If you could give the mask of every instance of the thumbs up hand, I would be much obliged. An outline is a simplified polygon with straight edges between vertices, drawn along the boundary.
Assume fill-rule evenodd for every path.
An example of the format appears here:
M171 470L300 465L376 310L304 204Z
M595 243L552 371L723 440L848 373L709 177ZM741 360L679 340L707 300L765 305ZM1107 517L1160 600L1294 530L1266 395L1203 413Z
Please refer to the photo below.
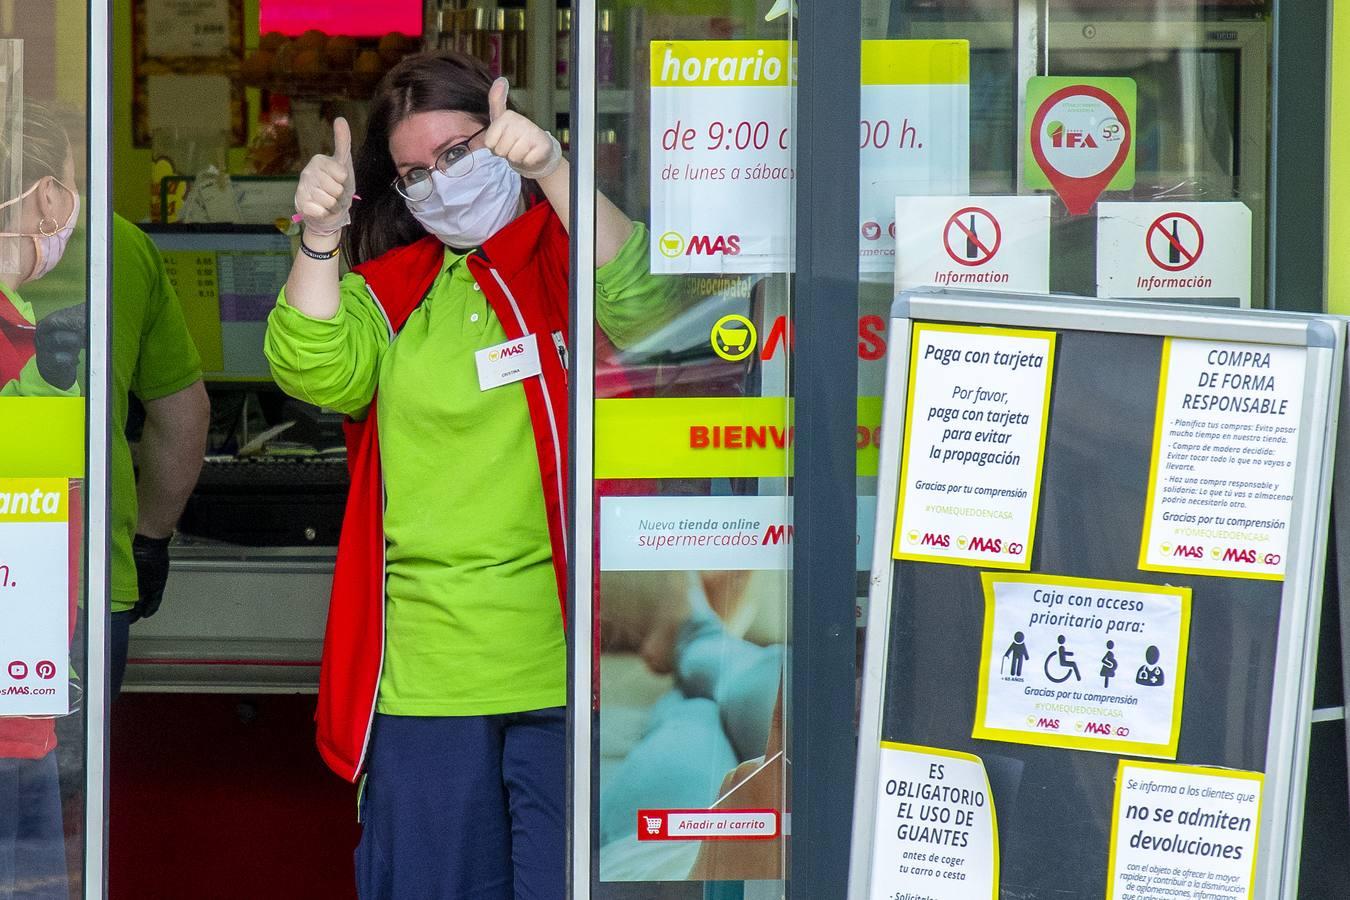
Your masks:
M557 170L562 160L561 146L554 137L524 116L507 108L509 85L505 78L498 78L491 87L488 98L491 123L484 135L484 146L495 155L506 160L511 167L524 178L537 179L546 178Z
M355 175L351 150L351 130L345 119L340 117L334 120L334 152L332 156L315 155L301 172L295 196L295 210L302 217L306 231L312 235L334 235L350 222L349 212L355 188Z

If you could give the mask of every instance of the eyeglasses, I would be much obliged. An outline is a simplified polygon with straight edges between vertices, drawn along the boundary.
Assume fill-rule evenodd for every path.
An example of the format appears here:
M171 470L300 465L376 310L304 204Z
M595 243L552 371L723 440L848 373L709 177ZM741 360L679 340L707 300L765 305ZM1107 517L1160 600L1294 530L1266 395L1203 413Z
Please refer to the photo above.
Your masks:
M473 155L469 146L471 141L487 130L486 125L464 140L445 149L435 161L435 169L448 177L462 177L473 170ZM428 168L419 166L411 169L405 174L394 179L392 184L396 191L406 200L417 202L430 198L434 191L432 172Z

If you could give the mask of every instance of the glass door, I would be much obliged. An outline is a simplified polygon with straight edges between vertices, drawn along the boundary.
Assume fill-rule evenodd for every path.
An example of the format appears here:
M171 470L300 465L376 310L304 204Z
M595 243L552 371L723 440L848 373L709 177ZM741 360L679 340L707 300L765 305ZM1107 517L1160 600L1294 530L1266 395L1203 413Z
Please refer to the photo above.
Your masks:
M1267 277L1271 3L1206 0L1172 5L991 1L867 0L843 9L778 0L669 3L577 4L571 126L578 181L575 350L576 806L576 896L693 897L843 894L856 701L854 677L864 652L889 308L899 290L950 287L1248 306L1272 305ZM1107 111L1082 128L1073 117L1094 104ZM782 834L796 834L798 852L787 854ZM1083 109L1056 105L1083 96Z
M786 4L641 0L612 6L581 4L574 11L578 40L574 148L580 188L575 237L576 524L575 649L576 809L593 812L576 820L574 896L624 898L782 895L787 831L784 693L791 596L793 419L789 358L792 343L795 49Z
M103 896L105 796L106 444L107 271L106 10L98 4L38 0L0 5L0 767L0 895L26 897Z

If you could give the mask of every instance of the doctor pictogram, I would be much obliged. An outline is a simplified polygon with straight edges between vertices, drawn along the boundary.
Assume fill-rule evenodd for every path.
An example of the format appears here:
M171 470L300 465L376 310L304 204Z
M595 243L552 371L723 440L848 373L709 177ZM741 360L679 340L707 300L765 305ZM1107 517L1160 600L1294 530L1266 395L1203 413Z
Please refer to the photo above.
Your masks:
M1204 247L1204 232L1196 219L1183 213L1169 212L1157 218L1150 226L1145 237L1146 249L1149 257L1158 267L1168 271L1182 271L1192 266L1200 257Z
M988 211L980 207L970 206L957 211L949 217L943 231L944 248L949 257L959 264L972 267L986 264L997 254L1001 243L1001 228L996 218Z

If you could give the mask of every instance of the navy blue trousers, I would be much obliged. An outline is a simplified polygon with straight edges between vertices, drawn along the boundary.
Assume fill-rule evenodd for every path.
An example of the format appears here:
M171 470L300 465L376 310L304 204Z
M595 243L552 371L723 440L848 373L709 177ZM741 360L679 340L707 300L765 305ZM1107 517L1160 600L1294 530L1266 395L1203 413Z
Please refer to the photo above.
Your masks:
M115 701L120 694L127 666L130 629L136 614L131 610L120 612L113 612L110 618L111 625L110 638L110 662L109 671L111 700Z
M565 897L566 722L564 708L480 717L375 716L364 791L361 802L362 836L355 855L358 892L362 900L560 900Z

